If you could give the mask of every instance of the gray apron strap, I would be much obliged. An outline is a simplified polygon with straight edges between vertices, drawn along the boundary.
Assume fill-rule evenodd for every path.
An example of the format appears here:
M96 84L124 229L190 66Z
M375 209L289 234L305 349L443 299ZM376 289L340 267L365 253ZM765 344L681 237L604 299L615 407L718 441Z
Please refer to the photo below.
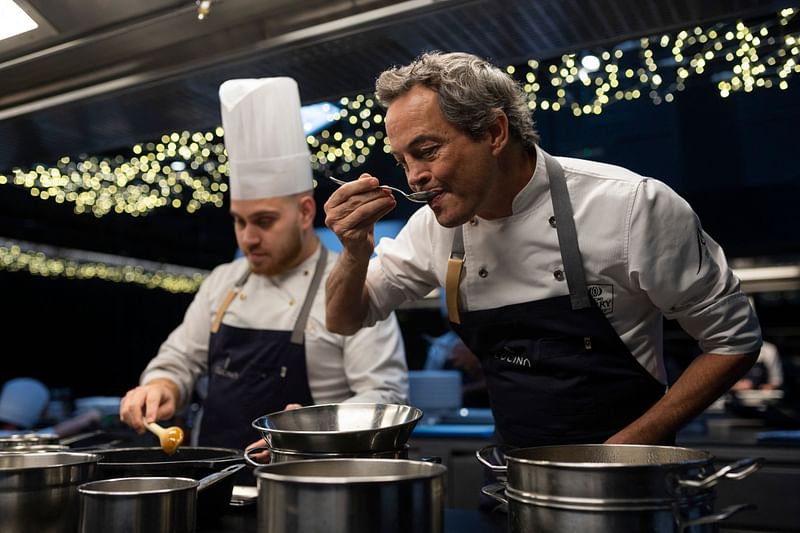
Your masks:
M579 248L573 213L563 169L556 159L543 152L547 170L561 256L563 261L567 284L569 289L571 305L573 310L592 307L588 293L581 255Z
M315 296L321 283L324 274L328 252L326 248L320 243L320 254L316 266L315 271L295 325L291 335L290 342L294 344L304 344L304 332Z

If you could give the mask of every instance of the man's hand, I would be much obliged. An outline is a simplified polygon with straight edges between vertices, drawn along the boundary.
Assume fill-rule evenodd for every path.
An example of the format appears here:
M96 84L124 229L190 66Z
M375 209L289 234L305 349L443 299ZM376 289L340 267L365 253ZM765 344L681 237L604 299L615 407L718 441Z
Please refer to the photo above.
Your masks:
M140 434L145 432L145 422L154 422L158 420L171 418L175 413L177 405L180 399L177 385L169 379L158 378L127 392L120 404L120 419Z
M379 180L375 177L365 173L355 180L342 186L333 193L326 202L324 206L326 217L325 223L337 236L346 250L358 257L370 256L374 247L374 224L393 209L396 205L396 200L390 191L380 188Z
M249 454L249 457L255 461L264 464L269 463L270 453L269 448L254 454ZM260 448L266 446L266 441L263 439L259 439L246 446L246 452L253 448ZM284 410L294 410L303 407L302 404L296 403L290 403L285 406Z

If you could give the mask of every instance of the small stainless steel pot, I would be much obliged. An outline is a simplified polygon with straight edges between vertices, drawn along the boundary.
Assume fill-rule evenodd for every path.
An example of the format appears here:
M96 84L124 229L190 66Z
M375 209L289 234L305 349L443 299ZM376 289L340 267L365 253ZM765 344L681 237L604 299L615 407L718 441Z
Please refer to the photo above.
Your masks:
M226 448L181 446L174 455L168 455L159 447L139 447L96 450L100 458L98 463L96 479L151 476L158 477L184 477L199 480L232 465L245 463L240 450ZM198 519L201 524L215 519L226 510L230 502L236 477L231 476L201 492L198 498Z
M255 470L258 484L258 533L376 533L441 533L443 529L446 466L430 462L386 459L324 459L286 462L261 466Z
M197 496L199 492L231 476L246 465L236 464L198 480L181 477L131 477L100 480L82 484L77 488L80 494L79 533L113 532L118 533L194 533L196 525Z
M78 518L78 497L77 486L93 478L99 457L90 453L36 451L28 453L18 452L0 453L0 530L4 533L74 533Z

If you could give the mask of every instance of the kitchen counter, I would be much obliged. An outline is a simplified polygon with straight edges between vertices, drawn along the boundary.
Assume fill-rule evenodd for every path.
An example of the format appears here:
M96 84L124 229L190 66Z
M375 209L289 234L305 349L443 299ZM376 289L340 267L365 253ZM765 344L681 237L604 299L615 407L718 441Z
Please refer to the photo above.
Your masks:
M452 509L445 509L444 533L505 533L507 529L507 515L496 513L492 514L476 511ZM230 512L220 518L219 522L215 524L198 524L197 533L257 533L257 505L251 505L243 508L231 508Z

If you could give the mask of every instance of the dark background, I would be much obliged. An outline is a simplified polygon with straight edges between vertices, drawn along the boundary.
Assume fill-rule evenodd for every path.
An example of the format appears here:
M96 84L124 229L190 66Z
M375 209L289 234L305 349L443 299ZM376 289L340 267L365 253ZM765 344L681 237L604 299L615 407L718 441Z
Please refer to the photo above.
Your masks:
M723 245L730 259L745 258L762 262L779 262L800 253L796 202L800 191L800 166L796 164L797 126L800 121L800 90L792 83L788 91L762 90L721 99L711 86L697 83L677 95L675 103L656 106L646 99L609 105L600 116L574 118L568 113L539 112L535 115L543 148L557 155L581 156L622 165L666 182L688 200L700 216L706 230ZM75 395L120 395L136 383L139 374L168 333L178 324L193 295L175 294L118 283L48 278L0 270L2 297L0 316L5 341L1 381L17 375L33 375L53 387L71 387ZM0 192L3 198L2 225L6 237L209 269L233 257L235 244L228 210L206 206L193 215L166 208L144 217L75 215L70 208L36 200L19 188L6 186ZM758 294L757 301L767 337L777 341L783 352L800 354L794 331L800 322L796 294ZM439 334L447 328L436 310L400 311L411 367L422 366L425 347L421 334ZM390 157L376 153L365 167L401 186L403 181ZM321 178L315 195L320 206L317 223L323 225L322 204L334 187ZM669 324L678 352L690 351L693 343ZM417 206L401 201L392 218L405 219Z

